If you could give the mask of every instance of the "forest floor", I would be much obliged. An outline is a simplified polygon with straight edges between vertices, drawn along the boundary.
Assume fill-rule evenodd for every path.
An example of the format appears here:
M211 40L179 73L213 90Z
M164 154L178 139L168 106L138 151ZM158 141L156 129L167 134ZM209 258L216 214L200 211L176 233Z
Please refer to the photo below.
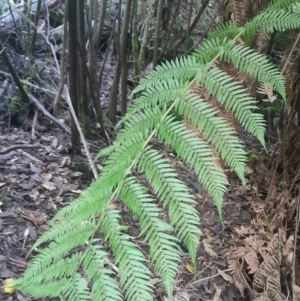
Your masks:
M32 256L26 257L33 244L47 227L47 223L58 210L75 198L93 180L90 172L86 173L74 169L71 165L72 158L67 154L69 136L53 125L46 124L34 144L40 144L40 148L16 150L0 155L0 276L2 281L8 278L17 278L22 275L29 261ZM182 261L175 285L175 294L183 300L222 300L226 301L239 300L244 300L235 286L229 273L226 257L229 252L234 249L239 238L236 229L248 226L251 222L250 208L253 201L253 183L266 177L266 167L263 162L247 168L247 184L245 188L233 172L227 171L230 185L223 204L223 225L216 208L198 183L196 176L180 162L166 148L161 151L168 153L182 180L191 188L198 202L198 209L201 219L201 229L203 233L197 257L197 269L195 278L192 269L192 264L188 255L183 250ZM0 143L2 150L17 144L27 145L32 144L30 131L25 130L26 126L8 129L7 125L1 125L0 130ZM138 233L138 223L127 213L125 208L120 205L120 209L124 214L124 221L130 225L130 234L136 237ZM0 301L22 301L33 300L17 292L12 295L6 295L1 287L0 294ZM260 153L259 144L249 135L243 133L242 137L248 149ZM156 300L166 300L164 289L160 279L154 278ZM88 166L87 159L83 156L76 159L78 166L83 165ZM101 145L89 144L92 154L96 154ZM143 240L137 240L141 247L145 248ZM49 299L39 299L45 301Z

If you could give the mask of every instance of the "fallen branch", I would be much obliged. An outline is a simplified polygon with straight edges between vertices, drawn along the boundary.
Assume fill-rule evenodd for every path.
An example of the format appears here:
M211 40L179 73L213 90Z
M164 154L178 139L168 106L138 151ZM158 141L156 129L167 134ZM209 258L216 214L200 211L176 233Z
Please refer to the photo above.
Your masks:
M6 148L2 150L0 150L0 155L3 155L15 150L20 149L31 149L40 148L41 146L36 144L34 145L25 145L22 144L18 145L14 145L10 147Z

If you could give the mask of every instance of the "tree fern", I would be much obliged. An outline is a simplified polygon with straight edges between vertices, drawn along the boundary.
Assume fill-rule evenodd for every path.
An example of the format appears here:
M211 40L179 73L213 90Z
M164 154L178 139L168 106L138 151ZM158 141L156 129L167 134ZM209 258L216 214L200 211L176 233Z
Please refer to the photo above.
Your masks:
M222 217L222 200L228 184L225 172L220 160L236 172L244 183L245 152L235 130L218 112L219 108L194 89L195 85L201 86L226 110L231 112L244 128L255 136L264 146L264 121L257 108L255 100L240 83L219 67L221 62L231 63L241 72L263 82L285 98L284 77L264 56L239 43L244 39L248 45L256 32L291 29L299 26L300 18L288 10L296 1L271 1L270 6L243 27L238 27L232 22L218 26L192 55L166 62L150 73L132 93L132 104L122 122L122 127L113 145L99 152L97 157L106 156L106 161L98 179L75 200L56 214L50 224L49 228L35 244L31 250L44 246L33 259L23 277L14 281L14 286L26 294L37 297L62 297L70 301L99 300L123 300L124 296L129 301L152 300L153 288L151 283L152 271L161 277L168 295L172 297L173 285L180 260L180 249L177 245L180 241L186 246L195 264L200 233L200 219L194 206L196 200L185 183L181 181L170 161L152 142L156 140L168 145L178 158L196 173L201 184L215 203ZM116 200L125 204L130 213L137 216L141 235L147 245L148 256L141 252L133 237L128 236L126 225L122 224L121 213L113 206ZM108 256L115 262L114 273L108 264ZM103 252L104 242L108 242L110 253ZM162 213L167 213L167 218L161 219ZM136 173L142 174L142 178L137 177Z

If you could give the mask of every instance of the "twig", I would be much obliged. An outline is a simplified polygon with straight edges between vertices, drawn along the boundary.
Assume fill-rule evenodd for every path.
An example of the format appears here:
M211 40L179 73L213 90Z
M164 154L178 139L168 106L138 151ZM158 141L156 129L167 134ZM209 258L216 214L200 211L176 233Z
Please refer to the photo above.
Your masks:
M35 130L36 125L37 123L38 111L36 108L34 117L33 121L32 126L31 136L33 140L36 139Z
M61 122L49 113L45 108L33 95L29 94L28 93L31 102L33 102L36 107L47 117L58 125L68 133L69 133L70 135L71 131L65 124Z
M43 162L35 157L20 149L18 149L17 152L18 152L31 160L36 162L41 165L43 165Z
M41 146L36 144L34 145L25 145L21 144L19 145L14 145L10 147L6 148L2 150L0 150L0 155L3 155L8 153L14 150L21 149L31 149L40 148Z
M203 281L205 281L216 277L220 275L221 277L221 273L220 272L226 272L230 271L230 269L226 269L221 271L214 275L204 278L200 279L189 284L190 285L191 285L202 282Z
M79 133L85 150L89 163L94 175L95 179L99 178L98 177L98 174L92 159L88 148L87 143L84 136L80 126L71 101L68 89L66 85L64 85L63 93L67 102L72 115L73 119L75 123Z

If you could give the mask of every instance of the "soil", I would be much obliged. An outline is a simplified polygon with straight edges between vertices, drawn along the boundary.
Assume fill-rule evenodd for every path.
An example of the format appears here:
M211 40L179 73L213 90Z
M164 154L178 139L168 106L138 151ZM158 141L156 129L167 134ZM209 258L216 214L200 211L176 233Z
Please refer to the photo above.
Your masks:
M47 124L42 132L36 140L32 141L30 131L23 128L8 128L5 124L0 127L0 140L2 149L18 144L39 144L40 148L34 149L15 150L0 157L0 277L2 281L8 278L17 278L21 276L32 256L26 257L29 251L36 240L43 232L52 216L63 206L71 201L94 180L89 172L87 159L83 156L73 158L67 153L70 137L54 125ZM201 229L203 233L197 257L197 267L196 276L192 273L191 261L188 255L183 252L182 261L175 284L175 294L187 300L220 300L215 298L221 295L223 301L242 300L240 293L234 285L227 269L226 255L234 246L237 235L234 229L250 223L249 205L251 201L251 189L242 186L240 181L235 174L228 171L230 186L223 205L223 225L218 215L216 207L211 201L198 183L196 175L180 162L176 161L175 157L167 148L162 150L171 158L181 178L191 189L195 194L201 219ZM0 294L0 301L20 301L33 300L17 292L12 295L5 294L2 288ZM159 279L154 278L156 300L167 300L163 285ZM130 223L130 234L134 236L137 229L136 220L128 215L124 207L120 206L126 223ZM242 138L254 148L259 145L251 136L243 134ZM96 145L89 143L90 151L95 155L102 145ZM247 176L250 184L253 173L250 168ZM72 160L76 161L77 171L72 164ZM50 299L39 299L39 301L45 301ZM44 124L50 122L43 120Z

